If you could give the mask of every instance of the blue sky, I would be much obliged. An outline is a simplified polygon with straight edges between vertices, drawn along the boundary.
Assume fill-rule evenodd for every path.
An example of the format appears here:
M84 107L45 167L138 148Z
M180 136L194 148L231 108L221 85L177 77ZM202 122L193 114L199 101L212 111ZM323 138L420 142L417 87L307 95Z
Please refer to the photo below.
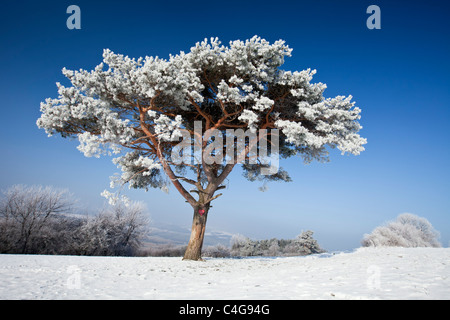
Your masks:
M266 2L262 1L73 1L10 1L2 4L0 16L0 111L0 188L4 189L13 184L40 184L69 189L87 211L104 205L100 193L109 186L109 177L119 170L108 159L85 158L76 148L77 142L56 137L50 138L34 124L39 116L39 103L48 97L57 97L55 82L65 81L60 69L91 69L101 62L103 48L134 57L157 55L164 58L188 49L206 37L219 37L225 45L231 40L244 40L258 35L272 42L283 38L294 51L282 68L293 71L314 68L318 71L313 81L327 83L326 97L351 94L362 111L362 136L368 139L365 152L358 156L341 156L339 152L332 152L330 163L305 165L298 159L290 159L280 164L290 172L294 181L289 183L271 183L267 192L258 191L259 185L243 180L239 167L233 172L223 196L215 201L208 222L208 228L243 234L253 238L293 238L303 230L311 229L322 246L330 251L357 248L363 234L404 212L410 212L427 218L441 234L441 241L446 247L450 241L450 171L448 167L450 129L448 125L450 118L450 36L450 4L445 1L385 1L371 0ZM192 210L173 189L168 195L157 190L128 192L132 199L146 202L153 220L190 227ZM381 30L369 30L366 26L367 6L377 4L381 10ZM81 8L81 30L68 30L66 8L74 3Z

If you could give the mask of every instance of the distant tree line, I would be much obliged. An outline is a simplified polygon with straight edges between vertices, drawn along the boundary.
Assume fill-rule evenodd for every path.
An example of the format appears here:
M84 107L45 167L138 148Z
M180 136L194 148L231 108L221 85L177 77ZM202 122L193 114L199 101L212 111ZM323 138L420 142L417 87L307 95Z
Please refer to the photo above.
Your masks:
M149 225L144 206L139 203L132 203L127 206L120 204L106 208L94 216L74 214L74 202L67 191L49 187L16 185L6 190L0 200L0 253L21 254L95 255L100 256L182 256L187 246L177 246L173 244L142 246L149 231ZM203 257L292 256L300 256L324 252L313 237L313 231L304 231L294 239L252 240L241 235L236 235L231 238L231 248L220 244L203 248ZM365 234L361 244L366 247L390 246L407 247L440 247L439 234L427 219L411 214L401 214L395 220L374 229L371 234Z
M231 248L221 244L213 245L203 248L202 252L202 256L207 257L219 258L236 257L263 256L301 256L325 252L325 250L321 249L316 240L312 238L313 231L304 231L294 239L283 239L257 240L253 240L241 235L234 235L231 240ZM186 247L184 246L178 246L171 244L164 244L166 245L152 246L142 251L142 255L147 256L165 256L167 257L182 256Z
M93 255L98 256L182 256L187 246L163 245L142 246L149 231L149 223L146 217L144 206L139 203L132 203L127 206L119 204L107 208L93 216L82 215L74 213L75 202L66 190L60 190L50 187L15 185L4 191L0 201L0 253L19 254ZM231 243L231 248L221 244L203 248L203 256L208 257L259 256L279 256L302 255L323 252L312 237L312 232L308 231L291 240L280 240L276 239L255 241L240 235L233 236Z
M73 213L74 202L67 191L54 189L50 187L17 185L7 189L0 200L0 253L29 254L91 255L112 256L121 256L136 255L147 232L148 222L145 217L143 204L132 203L128 206L121 204L112 206L93 216L77 215Z
M303 232L295 238L286 240L284 239L256 240L252 240L246 237L240 236L239 235L232 238L231 255L236 256L301 256L326 252L318 246L318 242L313 237L313 232L308 230Z

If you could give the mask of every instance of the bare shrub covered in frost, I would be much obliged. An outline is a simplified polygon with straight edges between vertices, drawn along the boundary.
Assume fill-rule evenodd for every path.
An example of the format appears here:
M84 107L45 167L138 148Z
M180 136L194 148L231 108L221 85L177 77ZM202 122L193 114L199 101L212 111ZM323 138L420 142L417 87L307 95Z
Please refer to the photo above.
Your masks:
M15 185L3 192L3 196L0 200L0 253L36 253L36 243L51 239L48 226L53 223L59 214L65 213L69 213L73 204L66 190L58 190L50 187Z
M373 230L371 234L366 234L362 241L362 246L367 247L389 246L398 247L442 247L438 240L439 238L439 234L432 226L430 222L426 219L410 213L406 213L398 216L396 220L388 223Z
M143 214L144 208L142 204L138 203L133 203L127 206L121 204L117 204L109 208L92 219L88 219L79 230L83 235L79 250L84 254L89 255L116 256L128 256L136 254L141 244L142 240L148 231L147 228L148 222Z
M109 208L97 215L90 218L72 213L74 201L70 200L68 192L50 187L34 186L19 186L11 187L5 191L0 199L0 253L25 254L108 255L135 255L147 231L148 222L145 217L144 207L138 203L131 203L127 206L120 204Z
M218 258L224 258L229 257L231 256L230 249L222 244L218 244L214 246L209 246L205 248L202 252L203 256L207 257Z

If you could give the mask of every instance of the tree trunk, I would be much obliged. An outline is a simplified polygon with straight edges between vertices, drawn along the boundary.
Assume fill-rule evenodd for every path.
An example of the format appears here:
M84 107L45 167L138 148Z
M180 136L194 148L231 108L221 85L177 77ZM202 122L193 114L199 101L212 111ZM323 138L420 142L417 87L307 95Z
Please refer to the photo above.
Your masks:
M201 254L203 243L206 227L207 215L209 210L209 206L204 207L194 207L194 213L192 226L190 239L186 250L184 255L183 260L202 260ZM204 210L204 214L200 214L200 210Z

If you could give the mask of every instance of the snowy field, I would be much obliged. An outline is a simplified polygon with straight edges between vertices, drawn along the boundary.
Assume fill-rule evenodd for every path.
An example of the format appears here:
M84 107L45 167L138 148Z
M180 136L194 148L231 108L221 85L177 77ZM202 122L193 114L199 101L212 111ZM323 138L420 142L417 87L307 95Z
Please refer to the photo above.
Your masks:
M183 261L179 258L156 258L53 256L27 255L0 255L0 299L215 299L219 300L230 299L376 299L450 299L450 248L361 248L349 253L327 254L302 257L223 259L208 259L203 262Z

